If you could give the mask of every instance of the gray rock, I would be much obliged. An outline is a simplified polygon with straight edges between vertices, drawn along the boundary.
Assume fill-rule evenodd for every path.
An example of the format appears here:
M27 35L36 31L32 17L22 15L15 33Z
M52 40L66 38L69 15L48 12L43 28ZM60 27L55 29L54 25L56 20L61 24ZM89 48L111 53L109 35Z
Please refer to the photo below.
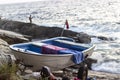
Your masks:
M11 54L7 54L1 50L0 51L0 66L7 64L10 65L15 61L15 57Z
M1 39L0 40L0 51L4 52L5 53L9 53L10 52L9 45L7 42Z
M1 38L7 42L7 43L12 44L16 43L25 42L29 41L30 40L26 38L22 35L11 31L4 30L0 30L0 38Z
M88 35L88 34L81 32L78 34L77 35L78 42L83 43L90 43L91 41L91 36Z
M15 61L15 58L14 55L11 53L11 50L10 51L9 44L7 42L1 39L0 39L0 65L6 64L9 63L9 62L11 63L11 62L14 62ZM12 61L10 62L10 61Z
M26 23L14 21L2 20L0 21L0 25L1 27L0 28L2 29L11 31L19 33L26 35L32 36L34 38L48 38L53 37L60 36L63 29L58 27L51 27L43 26L39 26L35 24ZM76 36L77 32L70 31L68 30L64 30L63 36L67 36L71 37L72 36Z
M98 36L96 37L102 40L110 41L114 41L114 38L110 37L100 36Z
M1 20L0 23L1 27L0 27L1 29L13 31L19 33L26 35L32 36L32 38L36 39L34 38L38 38L40 39L47 38L56 37L61 36L61 31L62 33L63 28L55 27L39 26L34 24L19 22L15 21ZM83 32L79 33L72 31L68 30L64 30L64 32L62 36L69 37L73 37L71 38L76 37L77 33L78 34L77 39L78 39L77 41L81 43L89 43L91 42L91 38L88 34L84 33Z

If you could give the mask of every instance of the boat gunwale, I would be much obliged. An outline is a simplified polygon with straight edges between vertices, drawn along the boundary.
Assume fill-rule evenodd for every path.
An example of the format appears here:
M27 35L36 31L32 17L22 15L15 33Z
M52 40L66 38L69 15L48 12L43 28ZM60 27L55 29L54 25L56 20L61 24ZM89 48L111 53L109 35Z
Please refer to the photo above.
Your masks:
M52 56L50 57L55 56L60 56L58 57L63 56L70 56L74 54L58 54L60 55L56 54L48 54L36 53L34 51L35 54L27 52L19 51L21 50L17 50L13 49L10 45L10 49L17 52L24 54L37 56ZM13 54L14 54L14 53L13 52Z
M26 51L24 51L24 52L18 49L19 50L16 50L12 47L17 44L13 44L15 45L10 45L10 49L17 52L24 54L32 55L37 56L70 56L74 54L48 54L36 53L37 52L30 53ZM87 52L88 51L93 48L94 50L95 45L92 45L91 47L83 51L81 51L83 54ZM23 42L23 44L24 44L24 43ZM14 54L14 53L13 52L13 54ZM34 53L36 54L33 54Z
M33 44L34 42L26 42L28 43L24 43L20 44L22 43L14 44L9 46L11 50L13 50L17 52L30 55L41 56L70 56L74 54L44 54L30 51L26 51L23 49L18 50L20 49L18 48L15 49L14 46L19 45L29 44ZM48 39L36 41L35 42L42 42L52 40L60 39L64 39L73 40L72 42L74 42L74 39L66 37L56 37L54 38ZM96 48L95 47L95 45L91 44L93 45L91 45L85 50L81 51L84 55L85 57L86 55L86 53L90 51L89 50ZM22 52L22 50L23 50L23 51ZM30 52L31 52L31 53L30 54ZM92 53L91 52L91 54L92 54Z

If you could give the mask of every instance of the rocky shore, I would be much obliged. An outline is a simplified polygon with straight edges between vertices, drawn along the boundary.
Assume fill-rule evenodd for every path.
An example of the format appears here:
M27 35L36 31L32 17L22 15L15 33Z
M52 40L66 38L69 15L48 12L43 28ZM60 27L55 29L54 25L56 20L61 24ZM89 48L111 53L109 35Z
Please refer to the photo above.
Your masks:
M12 56L14 60L15 60L15 59L9 48L10 43L11 44L18 43L27 42L31 40L32 39L41 39L55 37L60 36L60 34L62 30L62 28L55 27L39 26L35 24L26 23L14 21L4 20L0 20L0 54L2 55L6 55L8 54ZM103 72L99 72L90 70L88 72L89 77L94 77L98 80L120 80L120 76L119 76L120 74L115 74ZM76 41L84 43L90 43L91 39L92 36L85 33L79 33L71 31L67 30L65 30L63 36L75 38L76 40ZM104 38L99 37L102 39L109 40L113 40L110 38L106 38L102 37ZM30 74L28 70L28 74L24 75L26 76L34 73L32 71ZM2 61L3 60L0 55L0 64L2 64L1 60ZM77 36L79 34L79 35L76 39L76 34ZM36 79L36 78L37 77L33 78ZM58 73L61 74L63 73ZM81 38L82 36L82 40Z

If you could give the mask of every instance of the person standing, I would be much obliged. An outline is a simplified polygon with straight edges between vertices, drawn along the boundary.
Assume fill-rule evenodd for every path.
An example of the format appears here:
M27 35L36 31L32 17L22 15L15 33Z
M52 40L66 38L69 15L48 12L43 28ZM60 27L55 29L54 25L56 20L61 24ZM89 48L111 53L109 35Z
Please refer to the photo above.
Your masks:
M1 21L1 17L0 15L0 19Z
M31 25L32 23L32 16L30 14L29 19Z

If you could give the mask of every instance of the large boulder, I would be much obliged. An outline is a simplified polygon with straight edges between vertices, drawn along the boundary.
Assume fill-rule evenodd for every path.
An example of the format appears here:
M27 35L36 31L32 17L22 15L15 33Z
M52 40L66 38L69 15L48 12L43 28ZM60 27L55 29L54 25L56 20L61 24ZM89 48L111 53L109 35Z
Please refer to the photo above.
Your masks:
M26 35L32 36L32 38L37 38L41 39L55 37L61 36L61 32L63 31L63 28L57 27L51 27L43 26L39 26L35 24L26 23L15 21L1 20L0 23L1 28L0 26L0 28L6 30L8 30L19 33ZM69 37L73 37L71 38L76 37L77 33L78 35L77 37L77 41L81 43L90 43L91 41L91 37L87 34L82 32L80 33L76 32L69 30L64 30L64 32L62 36Z
M26 35L32 36L34 38L48 38L52 37L61 36L61 31L62 33L63 28L55 27L39 26L35 24L26 23L22 22L15 21L1 20L0 23L1 28L0 26L1 30L2 29L11 31L19 33ZM76 36L77 32L75 32L68 30L64 30L64 32L62 36L68 36L66 37L70 36L68 37L75 36Z
M2 39L0 39L0 54L7 55L11 55L11 57L15 59L12 52L11 51L9 47L9 44L5 41Z
M91 41L91 36L88 35L88 34L81 32L78 34L77 33L77 38L78 42L83 43L90 43Z
M8 60L8 55L1 50L0 51L0 67L5 64L7 64Z
M0 66L6 63L6 65L9 60L10 62L10 58L11 56L14 61L15 59L15 58L11 52L10 47L9 49L9 44L5 41L1 39L0 40Z
M90 58L86 58L84 62L87 64L89 70L90 68L90 71L93 63L97 63L97 60L95 59ZM83 66L83 63L82 63L75 65L71 66L71 68L76 68L77 69L81 66Z
M19 33L26 35L32 36L32 38L39 38L41 39L48 38L61 36L61 32L63 31L63 28L57 27L51 27L43 26L39 26L35 24L26 23L14 21L1 20L0 23L1 29L13 31ZM72 37L72 38L77 36L77 41L81 43L90 43L91 41L91 37L87 34L82 32L80 33L69 30L64 30L64 32L62 36L68 37Z
M23 35L13 32L5 30L0 30L0 38L1 38L7 42L7 43L12 44L16 43L25 42L29 41L29 39L25 38Z
M4 52L5 53L9 53L10 52L9 45L7 42L1 39L0 40L0 51L3 51L1 52L0 53Z

